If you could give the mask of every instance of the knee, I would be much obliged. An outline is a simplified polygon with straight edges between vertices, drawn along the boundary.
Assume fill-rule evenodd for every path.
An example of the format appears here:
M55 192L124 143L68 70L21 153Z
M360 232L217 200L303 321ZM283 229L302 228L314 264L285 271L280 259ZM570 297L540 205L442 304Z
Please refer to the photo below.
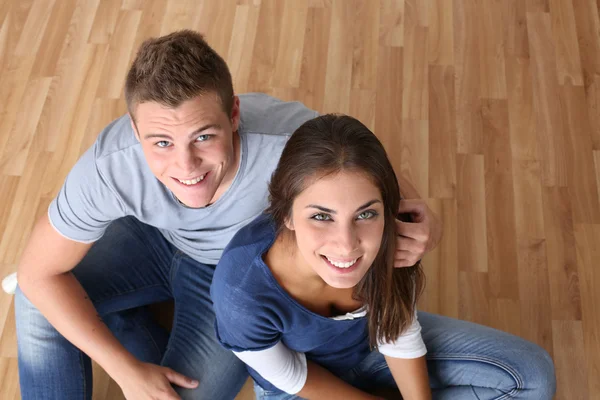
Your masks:
M16 329L19 363L33 363L42 359L41 355L47 347L47 344L56 340L60 335L41 313L27 298L19 288L16 289L14 302L15 310Z
M546 350L535 344L531 343L526 354L524 354L522 359L525 364L527 373L523 383L525 390L531 395L527 397L538 399L552 399L556 391L556 380L554 364L552 359Z
M33 326L39 326L45 321L47 322L45 318L41 313L28 299L18 286L15 292L14 304L15 310L15 316L17 328L17 335L20 331L25 332L29 331L28 327Z

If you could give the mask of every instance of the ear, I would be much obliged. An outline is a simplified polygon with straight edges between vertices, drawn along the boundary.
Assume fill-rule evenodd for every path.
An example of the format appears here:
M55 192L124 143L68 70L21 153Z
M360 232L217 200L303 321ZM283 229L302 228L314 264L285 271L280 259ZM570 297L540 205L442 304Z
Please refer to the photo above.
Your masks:
M238 96L234 96L232 109L230 119L231 117L232 127L232 131L235 132L237 131L239 127L240 117L240 101Z
M130 119L130 123L133 130L136 138L138 141L139 143L140 139L140 136L133 118L130 112L127 113Z
M293 222L291 218L292 217L286 217L284 221L284 224L287 229L291 231L292 231L296 230L294 228Z

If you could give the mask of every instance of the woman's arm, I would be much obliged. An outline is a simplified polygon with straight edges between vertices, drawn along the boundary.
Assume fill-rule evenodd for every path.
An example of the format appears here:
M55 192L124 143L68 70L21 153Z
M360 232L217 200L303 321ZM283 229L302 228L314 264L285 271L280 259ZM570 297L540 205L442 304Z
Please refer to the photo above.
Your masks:
M286 393L294 394L307 399L373 400L378 398L362 391L348 384L317 364L306 360L305 355L291 350L279 341L275 346L264 350L254 351L234 352L235 355L273 385Z
M404 400L427 400L431 399L431 391L429 385L428 375L425 356L412 359L404 359L385 356L386 361L391 372L402 395Z
M307 381L302 389L297 395L310 400L314 399L365 400L379 399L379 397L368 394L350 385L334 375L324 368L315 363L307 361L308 372Z

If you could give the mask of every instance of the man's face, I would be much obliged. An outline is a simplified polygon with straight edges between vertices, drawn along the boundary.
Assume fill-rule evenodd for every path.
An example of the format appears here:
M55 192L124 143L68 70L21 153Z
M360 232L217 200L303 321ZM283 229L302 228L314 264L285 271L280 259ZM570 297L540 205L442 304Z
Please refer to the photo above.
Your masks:
M227 190L236 174L239 163L239 137L237 133L240 115L239 108L239 98L235 97L233 107L230 115L224 112L219 97L212 92L183 102L178 108L168 108L156 102L148 102L137 105L134 123L132 118L133 128L141 144L147 162L154 175L186 206L195 208L204 207L214 202Z

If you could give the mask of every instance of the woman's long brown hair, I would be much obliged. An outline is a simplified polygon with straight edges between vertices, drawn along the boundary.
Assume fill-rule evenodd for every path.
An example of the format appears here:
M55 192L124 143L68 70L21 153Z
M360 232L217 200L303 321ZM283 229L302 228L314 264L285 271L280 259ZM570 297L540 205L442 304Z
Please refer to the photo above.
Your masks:
M344 170L364 173L379 189L383 198L385 227L380 248L372 266L355 288L354 297L367 305L370 343L375 348L378 342L393 342L412 322L415 314L417 301L424 287L425 279L420 263L409 268L394 268L394 257L396 246L396 219L400 198L399 188L396 176L382 144L372 132L359 121L349 116L329 114L308 121L297 129L286 144L269 186L270 205L266 212L271 214L280 233L284 230L286 218L291 218L292 205L296 197L315 179Z

